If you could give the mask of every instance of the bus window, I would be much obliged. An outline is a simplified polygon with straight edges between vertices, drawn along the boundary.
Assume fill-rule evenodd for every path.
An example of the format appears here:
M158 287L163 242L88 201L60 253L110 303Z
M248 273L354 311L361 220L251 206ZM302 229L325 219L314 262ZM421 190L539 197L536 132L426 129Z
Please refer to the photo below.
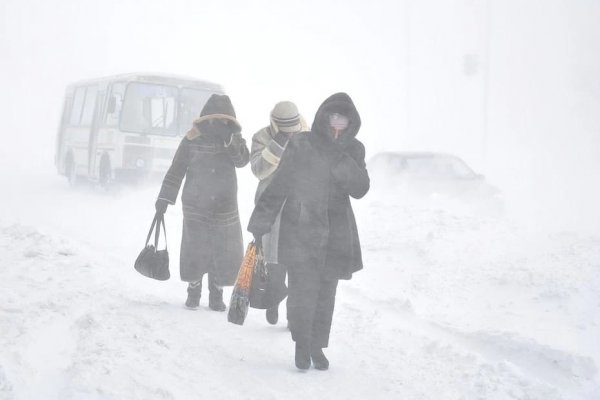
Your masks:
M81 118L80 124L84 126L91 126L95 108L97 96L98 88L96 87L88 87L86 91L85 100L82 113Z
M177 135L177 125L175 117L175 108L178 92L177 87L135 82L128 85L122 107L122 113L120 123L120 129L124 131L143 133L149 133L167 135Z
M119 125L119 119L122 108L123 100L123 96L125 89L125 83L115 83L112 87L111 96L109 97L109 101L107 109L105 122L107 126L113 127Z
M182 88L180 100L181 102L179 112L179 119L180 135L184 135L192 126L194 120L200 117L200 113L206 102L213 92L196 89L186 88Z
M79 125L84 101L85 93L85 87L80 87L76 89L73 104L73 106L70 118L70 125L76 126Z

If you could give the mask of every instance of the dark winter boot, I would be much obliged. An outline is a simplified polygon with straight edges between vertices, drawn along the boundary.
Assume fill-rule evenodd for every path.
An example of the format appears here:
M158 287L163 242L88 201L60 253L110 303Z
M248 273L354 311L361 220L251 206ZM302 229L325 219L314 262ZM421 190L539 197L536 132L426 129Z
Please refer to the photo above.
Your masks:
M185 306L190 309L196 309L199 307L199 303L201 295L202 287L202 280L197 282L190 282L187 289L188 295L187 299L185 303Z
M318 370L327 370L329 366L329 362L327 358L325 356L323 352L322 348L315 348L317 349L312 349L310 350L310 354L314 368Z
M268 322L272 325L275 325L278 321L278 306L274 306L276 307L268 308L266 311L266 318Z
M311 363L310 348L308 345L296 342L295 353L295 364L298 369L303 370L309 370Z
M219 311L222 312L226 310L226 306L223 300L223 290L215 287L216 288L211 288L210 292L209 293L209 308L215 311Z

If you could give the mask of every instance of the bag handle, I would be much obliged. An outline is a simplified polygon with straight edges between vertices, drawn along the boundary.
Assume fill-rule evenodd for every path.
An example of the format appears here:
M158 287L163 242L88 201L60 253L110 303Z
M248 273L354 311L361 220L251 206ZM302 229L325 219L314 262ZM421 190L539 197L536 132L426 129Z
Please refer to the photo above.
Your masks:
M161 224L163 229L165 238L165 250L167 247L167 236L165 224L164 219L164 214L156 212L149 231L147 237L145 244L145 248L147 246L150 240L153 231L155 231L155 249L158 249L158 243L160 234L160 230ZM156 231L155 229L156 226Z
M158 218L159 221L157 222L155 234L155 249L159 250L158 249L158 244L160 233L160 227L162 224L163 232L164 230L165 244L165 249L167 249L167 237L165 224L164 219L164 214L158 214L157 212L157 216L154 218Z
M151 236L157 221L159 217L159 213L156 213L153 220L149 231L147 237L145 244L145 246L147 246L149 242Z

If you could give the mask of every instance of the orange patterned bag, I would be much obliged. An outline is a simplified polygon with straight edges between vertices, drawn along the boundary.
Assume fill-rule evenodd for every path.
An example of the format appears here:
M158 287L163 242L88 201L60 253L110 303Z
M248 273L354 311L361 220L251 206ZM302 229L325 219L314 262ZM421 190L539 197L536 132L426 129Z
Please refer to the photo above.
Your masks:
M232 293L228 314L228 321L242 326L248 311L250 293L254 271L257 265L263 261L261 260L262 254L261 249L257 249L255 242L249 243L239 271L236 280Z

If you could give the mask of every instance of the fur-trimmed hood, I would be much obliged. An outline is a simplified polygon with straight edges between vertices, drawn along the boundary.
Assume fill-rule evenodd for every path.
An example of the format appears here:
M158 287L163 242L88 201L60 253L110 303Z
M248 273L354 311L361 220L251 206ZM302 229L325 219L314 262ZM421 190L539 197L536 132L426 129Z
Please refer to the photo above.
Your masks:
M205 121L208 121L212 119L226 119L236 125L239 130L241 130L241 126L239 122L238 122L236 118L226 114L210 114L212 115L207 115L197 118L199 119L194 120L192 128L187 132L186 137L188 140L192 140L200 136L202 133L200 129L200 124Z

